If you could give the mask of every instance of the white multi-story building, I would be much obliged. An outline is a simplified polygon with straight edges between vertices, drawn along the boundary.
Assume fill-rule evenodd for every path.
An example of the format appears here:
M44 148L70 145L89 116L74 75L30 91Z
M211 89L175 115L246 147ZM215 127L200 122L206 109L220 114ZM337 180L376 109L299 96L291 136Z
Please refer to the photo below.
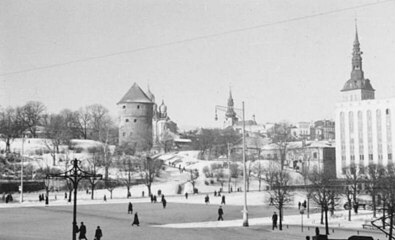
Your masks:
M374 90L369 80L364 78L364 73L362 69L362 61L358 34L356 31L353 53L351 78L347 81L342 90L343 102L337 104L336 109L336 169L337 177L344 176L346 167L354 164L362 166L366 166L372 163L386 165L393 162L393 151L395 144L392 139L395 134L394 128L395 124L395 119L392 115L395 110L395 98L375 100Z

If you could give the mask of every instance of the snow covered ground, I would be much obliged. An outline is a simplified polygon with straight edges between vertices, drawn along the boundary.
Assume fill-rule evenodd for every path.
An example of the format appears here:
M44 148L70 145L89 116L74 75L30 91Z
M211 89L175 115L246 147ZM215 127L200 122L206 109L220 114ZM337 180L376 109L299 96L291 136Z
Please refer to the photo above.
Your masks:
M209 193L210 199L210 204L215 204L220 205L220 198L213 196L213 192L217 191L221 188L221 184L217 181L207 184L207 180L203 173L203 168L209 166L213 163L223 163L223 161L207 161L198 159L199 151L183 151L181 152L164 154L159 158L165 161L166 169L156 181L152 184L152 191L155 195L159 189L165 195L168 202L178 203L199 204L204 204L204 196ZM110 199L110 192L105 189L100 189L95 191L95 200L90 199L91 195L83 191L78 191L78 204L109 204L133 202L148 202L147 193L147 187L144 185L136 185L131 188L132 199L126 199L127 192L125 187L116 188L113 192L113 199ZM348 211L336 211L334 215L329 217L329 225L336 228L355 229L362 229L362 225L373 220L371 211L360 211L358 215L353 214L352 221L347 221ZM239 220L216 222L218 221L209 222L185 223L161 225L161 227L176 228L187 228L224 227L241 226L241 219ZM258 191L258 181L251 181L250 188L251 191L247 193L247 201L249 206L257 206L268 207L269 194L265 191ZM44 202L38 202L38 192L34 193L24 193L24 203L17 203L20 195L14 194L14 203L8 204L0 203L0 208L24 207L37 206L44 206ZM225 183L223 189L227 205L242 206L244 201L244 196L243 192L239 192L227 193L227 183ZM50 192L50 205L71 205L64 198L64 192ZM320 219L320 213L312 213L316 210L314 206L308 219L305 213L303 219L305 226L318 226ZM195 187L199 189L199 194L192 194L192 186L189 182L191 173L187 170L195 170L196 168L199 172L199 177L196 181ZM297 203L305 200L306 193L300 191L294 193L292 202L286 207L297 207ZM284 220L284 224L293 225L300 225L302 215L295 215L293 216L285 216ZM272 223L270 217L249 219L250 225L268 225ZM34 153L34 149L38 149L42 148L42 140L38 139L31 139L29 144L31 144L31 148L27 148L27 152ZM83 141L75 143L86 148L97 144ZM236 184L232 183L234 191L238 187L242 187L241 177ZM18 150L17 146L22 144L19 140L14 141L13 149ZM72 157L82 158L84 153L79 154L74 154ZM180 185L184 186L181 194L177 194ZM189 191L189 197L186 201L184 193ZM102 201L105 194L107 198L107 202ZM298 173L293 173L297 179ZM184 168L188 171L179 171ZM141 197L144 191L145 198Z

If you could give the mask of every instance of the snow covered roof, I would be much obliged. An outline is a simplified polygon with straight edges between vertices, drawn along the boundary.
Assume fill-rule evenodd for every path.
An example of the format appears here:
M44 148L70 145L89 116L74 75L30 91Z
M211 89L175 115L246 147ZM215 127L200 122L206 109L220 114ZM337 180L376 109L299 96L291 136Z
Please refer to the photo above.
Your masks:
M304 147L303 145L303 141L288 142L287 148L289 149L306 147L307 148L316 148L335 147L335 142L333 141L327 141L323 140L325 141L306 141ZM267 144L261 148L264 150L271 150L279 148L277 147L279 146L274 143L270 143L272 144Z
M138 85L137 83L134 83L132 87L129 90L117 104L126 103L149 103L153 104L153 102L151 100Z

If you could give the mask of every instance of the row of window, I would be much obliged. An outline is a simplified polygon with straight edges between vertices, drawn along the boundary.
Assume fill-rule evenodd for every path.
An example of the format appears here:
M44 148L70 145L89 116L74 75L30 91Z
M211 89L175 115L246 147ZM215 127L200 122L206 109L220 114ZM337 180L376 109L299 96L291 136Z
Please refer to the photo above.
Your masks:
M358 137L359 143L358 149L360 153L364 153L364 149L363 128L364 128L363 121L362 111L358 111L357 117L357 121L358 135L356 136L354 124L355 120L354 118L354 114L351 110L348 114L349 140L350 153L354 153L355 151L355 138ZM378 164L382 163L383 157L383 143L382 136L383 132L382 125L382 119L381 110L377 108L376 113L377 141L378 159ZM369 161L373 161L373 133L372 114L371 110L366 111L367 121L366 127L368 137L367 142ZM345 167L346 161L346 156L345 122L345 116L344 112L340 112L340 135L342 163L342 167ZM392 160L392 148L391 117L391 113L390 109L385 109L386 121L386 134L387 146L388 160ZM351 154L350 157L351 162L354 163L355 161L355 156ZM363 161L365 159L361 154L359 160Z
M122 108L125 109L126 109L126 105L123 105ZM138 106L135 108L140 109L140 105L136 105Z

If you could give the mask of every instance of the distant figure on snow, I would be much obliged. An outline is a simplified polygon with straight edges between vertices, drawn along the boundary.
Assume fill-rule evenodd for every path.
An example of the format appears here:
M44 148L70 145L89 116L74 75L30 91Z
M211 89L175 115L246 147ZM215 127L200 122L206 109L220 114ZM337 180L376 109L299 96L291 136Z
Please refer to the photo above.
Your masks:
M188 193L186 191L185 196L185 198L188 199Z
M134 216L134 219L132 223L132 226L136 225L139 226L139 221L137 211Z
M221 204L224 204L225 206L225 195L222 196Z
M128 207L128 214L131 213L129 214L133 214L133 206L131 202L129 202Z
M208 204L209 204L209 196L207 194L205 197L205 203Z
M167 202L165 198L162 198L163 209L164 208L166 208ZM162 196L163 196L163 195L162 194Z
M276 213L275 211L272 217L272 230L274 230L274 228L277 228L277 224L278 216Z
M103 236L102 231L100 228L100 226L97 226L97 228L95 232L95 240L100 240L102 236Z
M217 193L215 189L214 194L214 196L217 196Z
M224 213L221 205L218 210L218 221L222 220L223 222L223 215Z

